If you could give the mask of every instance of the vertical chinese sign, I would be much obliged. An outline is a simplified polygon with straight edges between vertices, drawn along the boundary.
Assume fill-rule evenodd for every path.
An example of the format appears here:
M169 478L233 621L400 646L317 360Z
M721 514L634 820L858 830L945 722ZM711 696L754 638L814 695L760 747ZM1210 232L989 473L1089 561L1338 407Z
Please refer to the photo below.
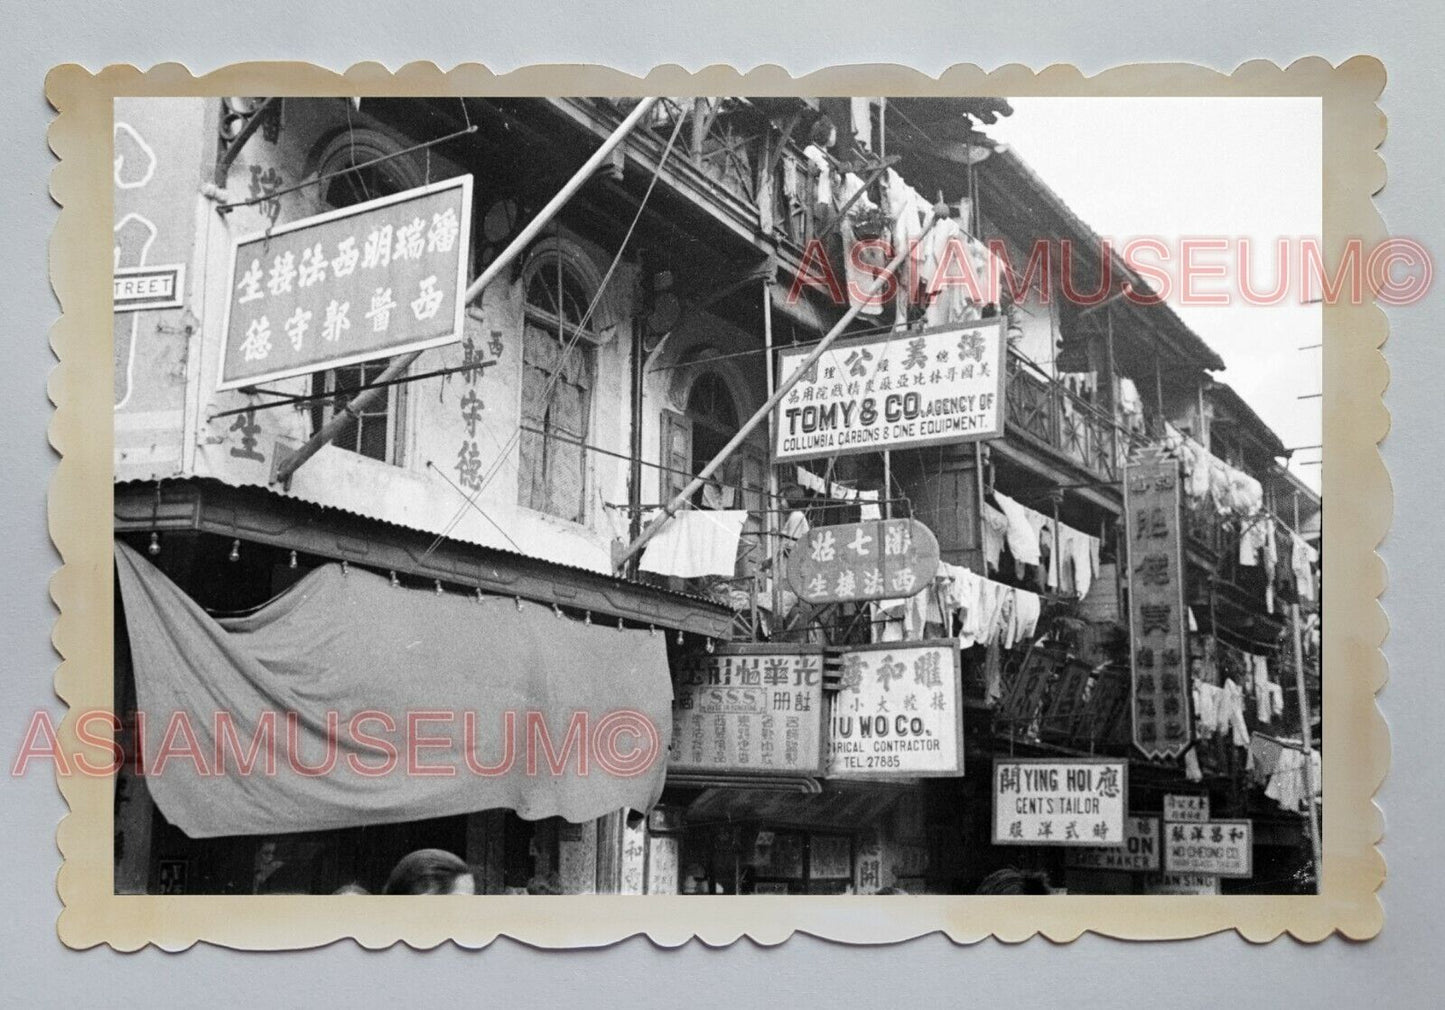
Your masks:
M1192 741L1190 694L1187 675L1188 633L1183 564L1179 464L1173 459L1155 457L1126 466L1124 499L1127 545L1132 687L1131 691L1133 743L1147 758L1179 757Z
M308 218L238 240L233 251L218 389L232 389L455 342L461 338L471 213L471 176L467 175Z
M670 770L770 774L818 775L823 769L823 667L821 650L775 645L763 646L725 645L710 654L694 654L684 659L674 685L673 733L669 761Z

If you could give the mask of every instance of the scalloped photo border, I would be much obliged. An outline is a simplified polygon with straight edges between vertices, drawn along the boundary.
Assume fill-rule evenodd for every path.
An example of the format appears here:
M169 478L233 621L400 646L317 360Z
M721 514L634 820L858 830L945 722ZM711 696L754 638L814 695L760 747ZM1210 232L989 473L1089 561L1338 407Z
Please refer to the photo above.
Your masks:
M114 895L111 780L81 776L58 779L70 812L59 825L59 938L70 947L186 949L200 941L244 950L318 947L348 937L370 949L392 945L485 947L501 935L543 948L592 948L642 933L661 946L730 944L742 937L773 946L800 932L844 943L882 944L939 932L962 944L989 937L1015 943L1039 934L1064 943L1086 932L1127 939L1180 939L1231 930L1256 943L1286 934L1313 943L1336 932L1353 939L1371 938L1382 928L1382 815L1371 799L1389 768L1389 738L1374 697L1385 681L1384 565L1374 551L1389 529L1393 495L1377 445L1387 432L1384 312L1370 303L1326 305L1323 312L1323 496L1328 505L1324 639L1325 807L1321 893L1314 896L837 896L720 896L705 900L680 896L490 896L476 897ZM838 66L795 78L773 64L745 72L718 65L692 73L670 64L639 77L598 66L533 66L498 75L474 63L445 72L421 61L394 70L366 61L340 73L304 63L256 62L228 66L199 77L173 62L149 70L116 64L94 73L74 64L53 68L45 83L47 99L58 112L47 137L57 159L49 189L60 210L49 252L50 278L63 312L49 334L58 361L47 384L55 409L49 437L60 459L50 485L49 530L64 563L49 586L59 612L52 639L62 658L53 686L70 710L59 731L62 748L76 752L75 713L112 705L113 358L111 345L112 99L118 96L343 96L712 94L1086 96L1310 96L1322 99L1324 248L1340 249L1348 236L1372 245L1387 236L1371 198L1385 184L1385 118L1376 104L1387 79L1381 62L1362 55L1335 66L1318 57L1282 67L1266 61L1245 62L1231 74L1187 64L1129 64L1088 77L1072 66L983 68L958 64L936 78L896 65Z

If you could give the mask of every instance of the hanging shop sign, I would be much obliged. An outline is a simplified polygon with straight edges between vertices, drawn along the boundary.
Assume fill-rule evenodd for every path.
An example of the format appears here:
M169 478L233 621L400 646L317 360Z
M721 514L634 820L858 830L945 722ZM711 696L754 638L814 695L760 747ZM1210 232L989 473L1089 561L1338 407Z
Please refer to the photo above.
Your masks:
M185 264L115 268L113 276L113 310L117 313L180 307L183 303Z
M1151 874L1143 878L1145 895L1216 895L1220 894L1219 877L1199 874Z
M993 843L1004 845L1123 846L1126 815L1127 783L1127 761L1100 759L1032 759L996 758L993 773Z
M1131 650L1133 744L1145 755L1154 759L1179 757L1192 741L1190 690L1187 677L1188 639L1182 548L1179 464L1175 459L1153 457L1126 466L1124 502L1128 550L1129 626Z
M842 655L841 687L832 696L829 725L827 771L829 778L961 776L964 769L962 699L958 644L952 638L911 643L885 643L854 648Z
M1252 873L1252 822L1248 820L1215 820L1196 824L1176 823L1166 825L1164 845L1164 872L1174 874L1201 874L1226 877L1250 877Z
M1210 797L1206 794L1165 794L1163 801L1163 820L1169 822L1202 823L1210 821Z
M1004 434L1005 343L1000 319L930 331L899 331L882 336L837 340L809 369L778 405L775 421L775 460L782 462L864 452L991 439ZM779 375L791 376L812 350L799 346L779 351Z
M847 835L825 835L813 834L809 840L809 877L815 879L849 879L853 876L852 837Z
M818 604L912 597L931 583L939 566L940 556L937 538L924 524L910 519L881 520L811 528L801 537L791 552L788 564L788 580L803 601Z
M674 683L673 728L669 768L678 771L818 775L823 769L823 722L825 714L821 650L816 648L781 645L724 645L712 653L691 654L682 660Z
M1151 816L1129 816L1124 822L1123 845L1072 848L1065 851L1065 865L1070 867L1138 872L1158 872L1161 865L1161 841L1160 818Z
M294 222L237 240L233 250L217 389L232 389L456 342L462 335L471 214L472 178L466 175Z

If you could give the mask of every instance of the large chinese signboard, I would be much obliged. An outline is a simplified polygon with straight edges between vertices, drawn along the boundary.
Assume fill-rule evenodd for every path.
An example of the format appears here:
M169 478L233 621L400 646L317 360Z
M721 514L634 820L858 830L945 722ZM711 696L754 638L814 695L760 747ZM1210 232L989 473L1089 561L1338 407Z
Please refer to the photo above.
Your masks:
M233 253L218 389L230 389L455 342L462 332L471 207L471 176L463 176L287 224L237 241Z
M1151 816L1131 816L1126 819L1124 827L1124 845L1094 846L1066 849L1065 864L1069 867L1137 872L1158 872L1161 864L1160 818Z
M721 646L714 653L689 655L682 661L674 684L673 727L669 766L671 770L816 775L822 771L824 706L821 651L781 645L759 646Z
M1129 624L1131 650L1133 739L1136 747L1149 758L1178 757L1191 743L1190 690L1187 677L1188 635L1182 551L1179 465L1174 459L1153 458L1126 466L1124 502L1128 548Z
M902 331L883 336L840 340L832 345L780 402L775 420L775 460L790 461L897 448L998 438L1004 431L1003 405L1006 345L998 319L928 332ZM779 352L779 375L790 377L811 351L809 347L787 348Z
M1164 872L1171 874L1199 874L1226 877L1250 877L1252 873L1252 822L1247 820L1220 820L1200 823L1170 823L1165 826L1164 855Z
M841 687L833 696L829 726L827 773L830 778L959 776L963 774L964 749L959 651L955 640L927 640L919 642L891 643L858 647L842 655Z
M1084 846L1124 846L1127 794L1127 761L1100 759L997 759L994 765L993 844Z
M924 524L908 519L892 519L811 528L790 552L788 581L803 600L815 604L911 597L930 585L938 569L940 557L937 539Z

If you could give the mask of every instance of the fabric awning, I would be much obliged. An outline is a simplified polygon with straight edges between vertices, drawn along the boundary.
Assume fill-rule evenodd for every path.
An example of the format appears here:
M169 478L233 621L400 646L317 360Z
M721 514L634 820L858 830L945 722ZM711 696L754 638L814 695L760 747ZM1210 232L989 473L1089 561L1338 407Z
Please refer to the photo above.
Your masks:
M145 771L150 791L168 820L193 837L304 831L414 820L506 807L531 820L557 815L578 823L624 808L649 810L663 789L672 693L663 636L560 618L549 608L501 597L471 597L398 587L368 571L329 564L314 570L283 595L243 618L214 619L146 559L119 541L115 551L140 709L145 715ZM237 766L269 723L274 727L275 771L269 774L264 746L249 774ZM225 771L218 769L217 744L228 740L228 721L239 745L225 748ZM514 727L511 763L504 744L508 712ZM468 721L474 726L471 762L467 760ZM395 748L394 766L386 770L389 757L381 740ZM418 746L410 761L408 739Z
M805 829L853 832L866 827L889 810L909 788L906 784L870 783L842 786L831 784L824 792L816 794L724 788L712 788L703 793L689 805L687 815L689 824L746 822Z

